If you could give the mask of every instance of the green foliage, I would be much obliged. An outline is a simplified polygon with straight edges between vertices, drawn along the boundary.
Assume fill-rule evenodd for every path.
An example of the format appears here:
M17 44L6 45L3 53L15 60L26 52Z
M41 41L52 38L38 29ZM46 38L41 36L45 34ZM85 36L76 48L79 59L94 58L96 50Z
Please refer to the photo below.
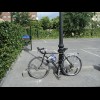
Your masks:
M64 12L64 31L65 35L69 37L73 35L72 34L73 32L76 37L78 35L79 37L81 33L83 33L86 26L87 25L88 25L91 20L91 18L92 18L94 13L90 12Z
M34 39L38 39L36 38L41 39L47 38L45 39L52 38L57 38L59 34L58 27L59 29L59 17L55 18L50 20L49 17L42 17L42 19L38 21L37 20L31 21L32 31L33 40Z
M42 26L44 30L51 28L50 27L50 21L49 17L42 17L41 21L40 19L41 28Z
M58 29L59 27L59 17L57 15L57 17L50 20L49 17L44 17L39 21L41 26L41 28L42 26L44 30L49 29Z
M59 16L55 18L54 18L50 21L52 21L52 29L59 29Z
M50 30L52 31L46 30L42 30L40 33L40 38L45 39L43 38L48 39L53 39L58 38L59 34L60 33L56 30Z
M17 56L21 51L23 46L22 36L25 34L25 30L19 25L16 24L16 25L12 23L6 22L2 23L0 23L0 79L4 76L6 72L9 68L11 65L14 60L15 62L15 60Z
M45 30L44 31L42 27L39 27L38 29L33 26L32 29L32 35L33 39L43 39L47 38L45 39L52 38L57 38L59 34L58 30L52 29L48 30L50 29Z
M14 24L15 23L17 23L23 26L28 26L30 23L30 17L28 13L29 12L12 12L12 16Z
M82 34L83 39L84 37L91 38L97 37L100 38L100 28L96 28L92 29L86 29L83 35Z

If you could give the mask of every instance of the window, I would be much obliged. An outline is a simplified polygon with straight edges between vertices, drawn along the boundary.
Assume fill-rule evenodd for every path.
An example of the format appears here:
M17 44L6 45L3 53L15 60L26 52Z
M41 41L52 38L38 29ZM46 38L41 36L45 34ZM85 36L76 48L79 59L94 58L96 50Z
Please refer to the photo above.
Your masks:
M11 16L8 16L8 18L11 18Z
M36 16L34 15L30 16L33 18Z
M3 18L6 18L6 16L3 16Z

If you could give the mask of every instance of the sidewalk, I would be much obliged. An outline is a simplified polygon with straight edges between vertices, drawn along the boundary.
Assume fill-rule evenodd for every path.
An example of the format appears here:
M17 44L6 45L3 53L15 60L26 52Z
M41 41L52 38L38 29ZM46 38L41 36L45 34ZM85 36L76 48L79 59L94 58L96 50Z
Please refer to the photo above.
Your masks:
M38 55L39 54L35 51L34 53L34 51L30 51L26 50L26 51L23 50L21 54L16 61L13 66L12 69L4 79L2 84L1 87L91 87L100 86L100 71L93 68L95 67L91 66L83 66L83 67L80 73L76 76L62 76L60 80L57 80L53 73L52 69L46 78L39 80L29 77L27 73L24 73L24 77L23 78L22 74L27 68L29 62L33 57Z

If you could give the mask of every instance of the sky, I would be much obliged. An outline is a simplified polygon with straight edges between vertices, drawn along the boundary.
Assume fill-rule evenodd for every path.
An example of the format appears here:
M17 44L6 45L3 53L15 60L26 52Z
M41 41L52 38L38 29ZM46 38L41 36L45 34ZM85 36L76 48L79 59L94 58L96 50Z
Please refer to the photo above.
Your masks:
M37 15L39 19L40 19L45 16L47 16L51 19L56 17L59 16L59 12L37 12Z

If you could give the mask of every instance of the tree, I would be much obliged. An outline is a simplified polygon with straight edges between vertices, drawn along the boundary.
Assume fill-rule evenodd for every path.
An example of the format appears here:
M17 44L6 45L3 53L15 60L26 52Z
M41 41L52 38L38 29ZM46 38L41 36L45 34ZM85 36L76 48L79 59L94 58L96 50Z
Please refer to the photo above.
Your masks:
M59 27L59 16L57 16L57 17L52 19L52 23L53 25L52 24L53 29L58 29Z
M49 17L45 16L47 17L42 17L42 19L40 20L41 28L42 26L44 30L49 29L50 25L50 21Z
M74 36L80 36L80 35L84 30L86 26L87 25L88 25L90 21L93 16L94 13L92 12L64 12L64 32L66 36L72 36L74 33Z
M30 23L31 20L28 12L12 12L12 16L14 24L15 23L17 23L23 26L27 26L31 24Z

